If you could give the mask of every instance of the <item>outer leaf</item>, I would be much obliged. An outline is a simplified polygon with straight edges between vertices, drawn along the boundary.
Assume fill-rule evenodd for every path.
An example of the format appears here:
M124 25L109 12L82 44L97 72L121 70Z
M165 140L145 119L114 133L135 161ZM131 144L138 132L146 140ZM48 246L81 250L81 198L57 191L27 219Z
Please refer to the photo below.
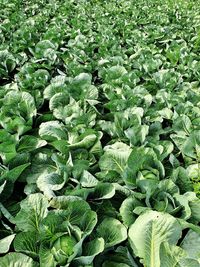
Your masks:
M200 260L200 234L195 232L191 230L189 230L189 231L183 240L181 244L181 247L187 252L188 256L192 259Z
M185 258L181 259L179 263L180 265L180 267L200 267L200 265L199 261L192 259L188 258Z
M122 217L122 218L124 225L128 227L133 224L136 219L136 216L133 211L134 211L135 208L139 206L143 206L142 202L141 202L138 200L133 196L128 198L127 198L123 201L121 206L120 209L120 214Z
M48 141L52 141L64 139L64 140L67 139L67 135L64 130L63 127L63 125L57 121L47 121L49 122L45 122L40 125L39 134L41 137L42 138Z
M131 266L124 263L118 263L114 262L107 260L109 261L105 261L102 266L103 267L129 267Z
M72 227L76 226L80 227L79 228L82 232L84 237L90 234L97 222L97 216L95 212L91 210L89 204L81 198L73 196L64 196L60 197L57 197L52 199L50 203L50 206L58 209L62 209L62 214L63 218L65 218L66 222L70 223Z
M37 232L21 232L17 234L14 240L14 247L16 252L20 252L25 253L30 256L34 258L37 258L38 256L39 247L38 246L38 239Z
M12 169L7 171L0 177L0 181L5 181L6 179L6 183L1 193L0 193L2 201L8 199L12 193L13 191L14 184L15 182L26 168L30 165L30 163L26 163L22 165L20 165Z
M96 255L97 255L102 252L103 252L104 248L104 239L102 238L97 238L85 244L83 244L83 249L82 256L78 257L74 260L74 263L77 264L87 265L92 263Z
M100 158L99 165L102 171L103 170L113 170L119 173L120 174L122 174L124 170L127 163L127 161L131 152L131 151L130 147L125 144L120 142L116 142L115 144L107 146L104 149L105 151L104 155Z
M11 234L13 235L10 235L0 240L0 254L5 253L7 253L9 251L10 247L11 244L15 236L15 234Z
M89 198L96 200L108 199L112 198L115 194L115 188L113 184L105 183L100 183L95 187L94 192L89 194Z
M60 190L64 185L66 181L66 179L63 179L63 177L57 173L54 172L49 174L47 173L43 173L38 177L37 181L37 185L39 189L43 192L44 192L44 195L50 198L55 196L54 191Z
M42 140L34 136L33 136L25 135L27 136L23 136L20 140L19 144L17 148L17 152L24 152L22 151L28 152L36 149L46 145L48 143L44 140Z
M135 254L144 260L145 266L150 267L160 267L160 259L159 252L161 243L165 241L171 244L176 244L181 235L182 231L181 227L177 220L168 214L154 211L147 211L142 215L138 217L134 224L130 227L129 232L129 238L131 246Z
M186 257L186 252L182 249L180 247L174 246L169 246L169 244L164 242L164 243L161 244L160 251L160 262L162 267L180 267L179 262L182 259Z
M0 266L3 267L25 267L23 266L30 267L37 267L38 265L37 263L33 261L33 259L23 254L19 253L11 252L13 253L9 253L0 259Z
M94 187L98 184L98 180L90 173L88 171L84 170L82 175L80 179L80 182L83 187Z
M45 218L47 214L48 202L48 201L42 194L38 193L30 195L20 203L21 210L19 212L16 216L15 218L16 224L20 230L25 231L39 231L39 226L43 218Z
M52 253L51 252L50 248L47 244L43 243L42 243L40 247L39 253L40 263L40 267L45 267L47 266L52 267L56 267L57 264L54 258Z
M82 201L82 199L80 197L72 196L60 196L53 198L50 202L50 206L57 209L67 209L72 206L77 205L78 208L78 205L82 202L82 205L80 205L80 209L84 209L85 210L90 209L90 208L89 204L85 201Z
M105 241L105 247L108 248L120 243L125 240L126 240L127 236L127 231L124 225L119 221L113 218L105 218L97 228L96 231L97 231L97 235L98 237L102 237Z
M137 267L141 266L140 264L138 265L135 261L133 257L127 248L127 246L125 247L119 246L115 249L117 250L112 250L112 252L108 250L109 251L105 251L105 253L98 256L95 262L95 267L102 266L108 266L106 267L113 266L126 266Z
M68 146L73 149L78 148L86 148L86 149L90 147L94 144L97 139L97 138L96 134L92 133L86 133L79 137L79 138L78 142L73 143Z

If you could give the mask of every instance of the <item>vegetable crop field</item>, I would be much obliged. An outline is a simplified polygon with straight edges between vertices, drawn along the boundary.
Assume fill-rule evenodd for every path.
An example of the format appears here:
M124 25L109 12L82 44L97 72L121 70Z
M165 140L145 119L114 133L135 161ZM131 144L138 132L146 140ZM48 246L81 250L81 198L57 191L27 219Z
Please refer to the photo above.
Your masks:
M0 0L0 267L200 267L200 0L25 0Z

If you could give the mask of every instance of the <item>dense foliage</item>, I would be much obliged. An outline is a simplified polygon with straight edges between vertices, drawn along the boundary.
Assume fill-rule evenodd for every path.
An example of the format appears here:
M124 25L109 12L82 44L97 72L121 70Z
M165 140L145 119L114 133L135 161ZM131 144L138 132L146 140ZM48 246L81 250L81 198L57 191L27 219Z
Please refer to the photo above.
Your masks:
M200 149L200 11L199 1L175 0L64 0L0 0L0 219L0 267L22 266L31 267L54 267L58 266L83 267L200 267Z

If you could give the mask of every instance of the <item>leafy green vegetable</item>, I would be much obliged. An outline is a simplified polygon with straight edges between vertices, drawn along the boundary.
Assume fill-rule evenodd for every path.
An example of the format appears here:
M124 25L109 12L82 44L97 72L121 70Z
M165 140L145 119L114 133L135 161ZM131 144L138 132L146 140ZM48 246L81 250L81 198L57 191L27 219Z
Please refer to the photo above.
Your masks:
M76 242L76 240L69 236L65 235L64 235L60 237L54 242L52 250L52 254L53 254L55 259L58 263L62 265L65 264L65 263L67 259L73 252L73 247L75 246Z
M10 247L10 246L12 242L15 237L15 234L13 234L11 235L6 237L0 240L0 247L1 247L0 251L1 255L3 253L7 253L9 251Z
M148 211L140 216L130 228L129 233L130 243L133 250L136 255L143 259L144 266L161 266L160 258L159 254L160 246L163 242L167 242L171 245L175 245L180 237L181 235L181 227L176 219L171 216L170 215L153 211Z
M36 0L32 1L0 0L0 15L0 266L85 267L185 267L200 266L199 243L200 225L200 92L199 88L200 70L200 30L199 25L200 1L142 0L138 1L122 0L65 1L57 0Z
M12 252L14 253L9 253L3 257L2 256L1 263L2 267L11 266L15 266L20 267L24 265L26 265L28 267L33 267L40 266L37 263L32 260L33 259L23 254L19 253Z

